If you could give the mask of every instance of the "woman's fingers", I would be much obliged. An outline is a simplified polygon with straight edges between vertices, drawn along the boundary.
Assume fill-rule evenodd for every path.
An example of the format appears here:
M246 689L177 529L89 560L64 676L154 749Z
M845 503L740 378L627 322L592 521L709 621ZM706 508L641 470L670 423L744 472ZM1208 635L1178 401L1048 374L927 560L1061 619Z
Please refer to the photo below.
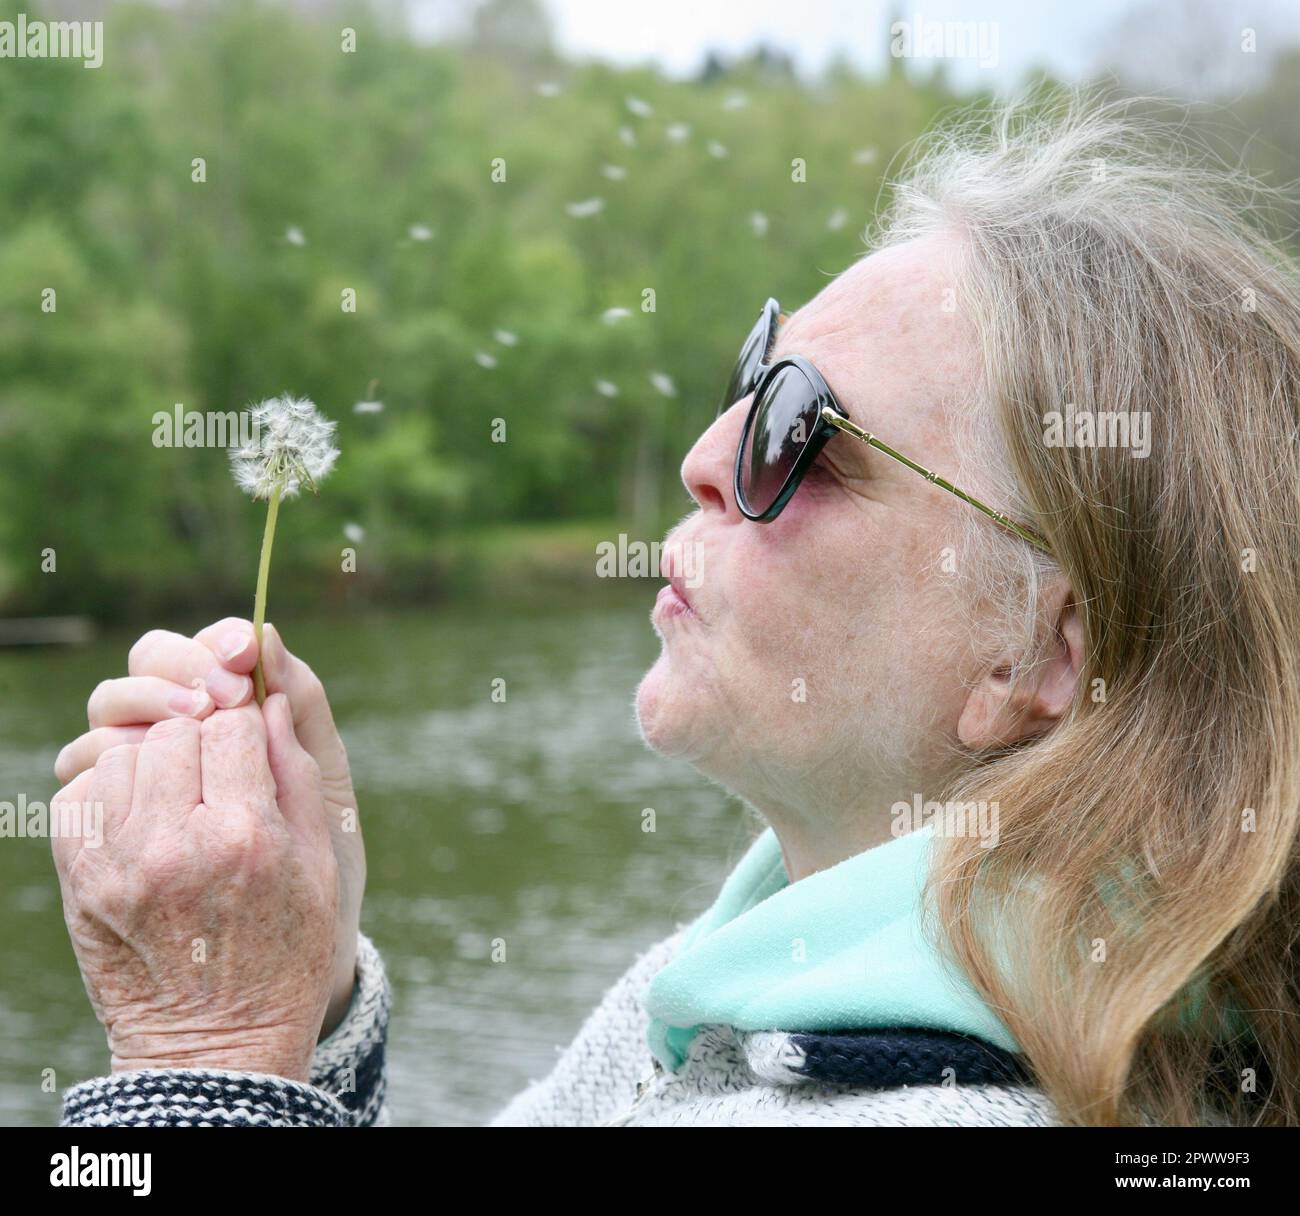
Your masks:
M310 835L327 830L323 819L319 769L314 759L301 745L295 733L290 706L284 693L276 693L269 696L262 710L266 724L268 760L275 783L277 803L284 818L292 830Z
M152 820L167 818L183 823L202 799L200 764L200 738L203 724L188 718L177 718L157 723L149 728L137 752L134 777L133 816L148 816Z
M271 819L277 817L276 788L268 763L266 729L261 709L254 704L215 714L200 724L201 748L201 801L208 810L215 813L238 812L254 809Z
M148 724L179 716L198 718L206 717L217 706L200 679L189 687L158 676L146 675L104 680L93 691L87 705L88 723L92 728Z
M247 675L252 672L257 662L258 652L252 623L240 618L228 617L205 628L195 635L194 641L206 646L225 668L234 672Z
M131 810L136 760L140 746L127 744L112 747L101 754L97 760L89 784L86 799L103 817L103 838L108 840L115 836L127 819Z
M297 735L304 748L315 758L325 778L332 781L344 781L348 773L347 756L333 720L327 696L320 680L308 665L288 651L276 628L268 623L263 628L263 662L268 694L282 691L288 698Z
M74 808L76 813L84 818L88 805L88 794L93 775L92 771L87 769L65 784L50 800L50 812L52 819L55 814L63 816L65 808ZM86 836L84 830L82 834L57 832L50 835L52 849L57 871L64 873L82 846Z
M54 768L55 776L63 785L67 785L80 775L93 767L100 755L111 747L142 742L149 728L145 725L103 727L94 729L85 733L65 746L57 757Z
M141 638L131 652L129 665L132 676L158 676L173 680L201 678L220 709L243 705L252 695L252 682L246 675L256 664L258 651L251 623L231 616L203 629L192 640L166 631L153 631ZM263 661L268 694L282 691L288 698L297 735L306 750L315 758L327 780L346 782L348 770L346 754L338 734L322 683L309 666L288 651L273 624L264 626ZM112 721L92 722L96 726L158 721L163 715L123 717L124 709Z
M252 681L247 675L227 670L214 652L204 643L169 631L153 630L141 637L131 649L128 660L128 673L134 677L155 676L190 687L197 681L203 683L218 708L232 708L243 704L251 698L253 690Z

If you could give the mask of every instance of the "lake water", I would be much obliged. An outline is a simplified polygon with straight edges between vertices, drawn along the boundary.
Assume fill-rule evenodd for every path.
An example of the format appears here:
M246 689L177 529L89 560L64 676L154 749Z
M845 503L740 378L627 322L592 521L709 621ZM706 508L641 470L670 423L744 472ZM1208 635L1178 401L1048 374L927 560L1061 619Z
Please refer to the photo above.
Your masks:
M632 691L659 648L647 618L657 584L599 593L580 606L495 603L332 621L279 622L289 646L309 661L325 681L352 763L370 862L363 926L384 955L395 997L389 1040L389 1099L395 1124L483 1123L531 1078L544 1076L601 995L640 951L707 907L752 832L744 810L688 768L650 753L639 740L632 709ZM89 1009L63 923L57 883L46 840L0 839L0 1124L55 1124L60 1089L108 1069L103 1033ZM55 789L51 767L60 745L84 729L84 702L98 679L123 674L132 632L79 647L0 651L0 800L47 800ZM491 701L492 679L506 679L506 703ZM505 939L506 961L491 962L491 941ZM646 807L656 809L656 833L640 829ZM167 623L191 633L202 621ZM52 1068L55 1093L41 1084Z

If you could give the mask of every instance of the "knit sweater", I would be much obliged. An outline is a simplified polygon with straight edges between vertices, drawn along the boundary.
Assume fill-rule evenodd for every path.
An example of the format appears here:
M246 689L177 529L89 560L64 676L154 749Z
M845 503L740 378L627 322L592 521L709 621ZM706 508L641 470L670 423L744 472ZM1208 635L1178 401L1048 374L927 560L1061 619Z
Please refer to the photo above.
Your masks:
M973 1036L919 1029L869 1028L853 1033L745 1032L721 1024L702 1027L693 1039L682 1067L669 1074L657 1063L647 1043L646 993L652 977L672 959L685 931L684 927L643 953L611 987L547 1076L519 1093L492 1121L493 1126L817 1125L1038 1126L1055 1122L1049 1103L1026 1079L1016 1056ZM359 944L357 988L345 1020L316 1050L309 1084L263 1074L207 1069L146 1070L118 1073L81 1083L65 1092L62 1126L367 1126L387 1123L384 1051L391 998L379 954L364 935Z
M1049 1102L1027 1079L1017 1056L972 1036L918 1029L866 1029L856 1033L746 1032L719 1023L702 1027L690 1043L683 1066L668 1073L648 1049L646 993L654 976L671 960L690 927L683 927L645 952L609 990L547 1076L521 1092L492 1122L494 1126L606 1125L612 1126L891 1125L928 1126L1043 1126L1056 1122Z

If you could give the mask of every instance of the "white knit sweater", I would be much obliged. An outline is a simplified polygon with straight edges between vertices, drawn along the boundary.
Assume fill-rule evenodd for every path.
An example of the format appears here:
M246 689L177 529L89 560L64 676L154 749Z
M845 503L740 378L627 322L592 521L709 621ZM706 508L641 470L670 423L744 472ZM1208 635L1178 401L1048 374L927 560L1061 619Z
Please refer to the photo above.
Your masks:
M822 1082L807 1076L807 1051L802 1036L778 1032L746 1033L721 1025L704 1027L691 1043L686 1063L671 1075L657 1067L646 1041L648 1017L641 1000L652 976L672 958L682 929L647 950L609 990L547 1076L516 1096L492 1122L492 1126L616 1125L627 1126L733 1126L778 1125L1045 1126L1055 1122L1051 1107L1040 1091L1023 1085L964 1085L959 1082L878 1089Z
M915 1066L924 1083L884 1087L829 1081L810 1070L812 1048L823 1050L826 1040L781 1032L744 1033L721 1025L704 1027L693 1039L685 1065L675 1074L664 1073L653 1059L646 1040L648 1017L641 1000L652 975L672 957L681 929L639 956L590 1015L549 1074L519 1093L492 1122L493 1126L913 1125L918 1126L1043 1126L1056 1121L1042 1093L1022 1084L962 1083L962 1073L970 1068L970 1045L955 1042L950 1068L944 1060L945 1040L905 1046L898 1060ZM366 1126L387 1123L384 1053L390 998L382 963L371 942L360 938L357 991L345 1021L315 1052L310 1085L268 1075L214 1070L147 1070L114 1074L79 1084L65 1093L63 1126L158 1125ZM935 1083L935 1067L943 1065L944 1083Z

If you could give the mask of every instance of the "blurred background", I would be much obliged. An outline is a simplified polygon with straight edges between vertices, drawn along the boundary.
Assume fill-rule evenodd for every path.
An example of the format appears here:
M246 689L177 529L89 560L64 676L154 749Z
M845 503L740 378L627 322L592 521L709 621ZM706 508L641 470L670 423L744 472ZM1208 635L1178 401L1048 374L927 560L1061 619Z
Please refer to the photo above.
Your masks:
M99 679L122 674L129 642L150 626L189 632L227 612L249 615L264 511L234 489L221 450L155 446L156 414L227 412L284 391L312 398L339 425L340 463L320 494L282 512L268 614L326 681L353 763L371 864L364 926L383 950L395 989L389 1080L395 1122L444 1124L483 1121L550 1062L633 955L706 907L753 830L742 808L688 770L647 753L637 739L631 693L658 648L647 617L660 580L595 577L600 541L656 541L690 506L676 471L711 416L740 342L769 294L795 309L856 258L906 145L950 111L1000 94L1097 82L1112 92L1158 93L1223 156L1280 187L1300 179L1300 11L1287 2L919 3L501 0L94 3L0 3L0 20L102 20L103 63L0 57L0 801L49 799L56 751L84 728L84 701ZM54 1123L60 1089L108 1066L68 945L47 841L0 838L0 1123ZM926 22L972 25L974 55L926 51ZM1282 206L1270 220L1289 241L1300 217ZM644 808L656 808L658 831L641 832ZM494 938L507 942L506 962L489 961Z

